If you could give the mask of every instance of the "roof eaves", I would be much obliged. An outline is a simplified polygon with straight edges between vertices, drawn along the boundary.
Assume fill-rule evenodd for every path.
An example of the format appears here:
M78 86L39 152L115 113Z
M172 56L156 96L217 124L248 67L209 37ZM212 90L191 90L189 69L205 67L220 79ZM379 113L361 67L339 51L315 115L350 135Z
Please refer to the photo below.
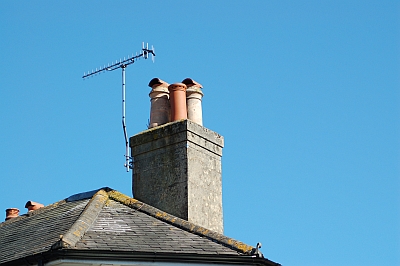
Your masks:
M206 237L211 240L217 243L221 244L239 252L243 253L250 256L254 248L244 243L231 238L225 236L221 234L210 230L169 214L133 198L131 198L115 190L108 191L109 198L119 202L129 207L133 208L149 215L158 219L200 236Z
M106 191L100 188L94 195L88 203L83 211L79 217L67 232L66 234L60 236L60 240L53 245L51 249L70 248L74 248L79 240L82 238L89 228L95 221L100 212L106 203L108 199L108 195Z
M27 265L40 265L45 262L48 263L54 261L61 260L72 263L83 260L90 261L97 261L103 263L119 261L124 262L131 262L138 261L147 262L153 262L190 263L202 263L213 264L217 263L228 264L256 265L275 266L282 266L280 264L264 258L260 258L253 256L218 255L218 256L207 254L183 254L156 252L142 252L99 250L60 249L56 250L50 250L46 252L32 255L2 264L2 266Z
M280 266L282 265L265 258L261 258L254 256L217 255L205 254L187 254L179 253L157 252L142 252L120 251L96 250L98 251L89 250L65 249L61 250L55 251L66 258L71 259L83 259L91 260L89 259L104 261L110 260L111 261L149 261L153 262L157 261L162 262L170 262L175 263L179 262L184 263L221 263L253 265Z

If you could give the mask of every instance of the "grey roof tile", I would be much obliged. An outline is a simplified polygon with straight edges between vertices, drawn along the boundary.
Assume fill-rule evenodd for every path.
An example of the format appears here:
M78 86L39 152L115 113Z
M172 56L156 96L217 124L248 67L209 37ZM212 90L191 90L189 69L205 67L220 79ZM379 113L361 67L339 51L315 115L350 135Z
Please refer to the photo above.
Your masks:
M77 242L74 248L81 249L92 249L107 250L111 248L117 248L121 250L127 250L141 252L152 252L156 250L159 252L165 252L202 253L217 254L217 252L222 252L226 254L237 255L238 252L222 245L216 243L204 237L188 232L135 209L127 206L114 200L109 200L109 202L102 208L95 221L88 229L83 236L81 240ZM113 238L108 237L111 234Z

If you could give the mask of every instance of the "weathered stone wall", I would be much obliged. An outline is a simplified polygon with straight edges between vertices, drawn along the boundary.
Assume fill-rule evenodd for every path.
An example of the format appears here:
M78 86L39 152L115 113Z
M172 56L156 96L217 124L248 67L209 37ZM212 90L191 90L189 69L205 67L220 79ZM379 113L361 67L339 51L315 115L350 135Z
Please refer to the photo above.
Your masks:
M133 195L137 199L176 216L215 231L223 234L222 199L221 160L223 144L223 137L218 134L199 125L189 120L181 120L142 132L130 138L130 145L134 162L133 181Z

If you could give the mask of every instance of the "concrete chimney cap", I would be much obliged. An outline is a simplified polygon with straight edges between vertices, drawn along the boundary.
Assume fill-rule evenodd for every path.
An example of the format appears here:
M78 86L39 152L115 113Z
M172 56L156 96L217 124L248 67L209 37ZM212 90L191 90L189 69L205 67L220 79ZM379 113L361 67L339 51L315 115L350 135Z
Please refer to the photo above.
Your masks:
M152 88L159 86L161 86L168 87L169 85L168 83L158 78L154 78L149 82L148 86Z
M203 88L203 86L199 83L190 78L187 78L182 81L182 83L183 83L188 87L195 86L201 88Z

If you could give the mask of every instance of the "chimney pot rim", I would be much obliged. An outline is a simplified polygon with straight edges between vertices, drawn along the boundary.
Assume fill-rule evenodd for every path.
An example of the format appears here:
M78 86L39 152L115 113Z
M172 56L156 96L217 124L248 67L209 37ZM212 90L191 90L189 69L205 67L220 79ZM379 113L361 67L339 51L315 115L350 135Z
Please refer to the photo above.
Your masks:
M156 87L162 86L163 87L168 87L169 85L168 83L158 78L154 78L149 82L148 86L154 89Z
M17 208L7 208L6 211L16 210L19 211L19 209Z
M184 83L175 83L170 85L169 84L168 89L169 91L174 90L174 91L177 90L181 90L186 91L187 87Z

